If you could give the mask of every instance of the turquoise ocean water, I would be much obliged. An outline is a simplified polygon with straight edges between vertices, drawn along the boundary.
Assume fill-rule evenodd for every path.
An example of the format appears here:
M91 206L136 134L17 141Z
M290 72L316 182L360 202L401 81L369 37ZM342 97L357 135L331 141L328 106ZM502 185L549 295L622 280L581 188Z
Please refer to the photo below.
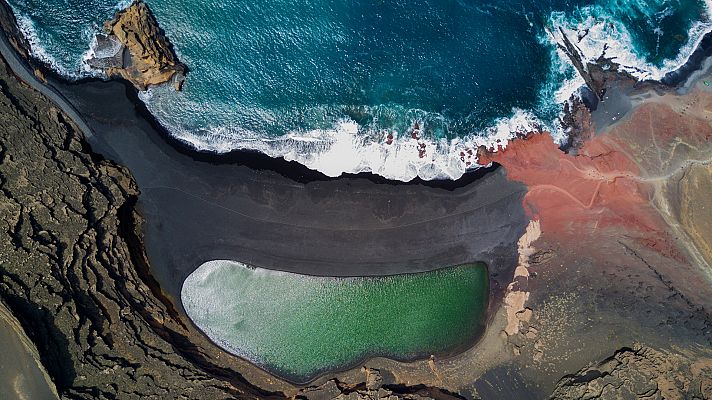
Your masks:
M640 78L658 78L684 61L697 42L710 27L709 4L701 0L513 0L503 1L481 0L202 0L146 0L190 71L183 93L164 86L141 93L141 98L170 132L196 148L222 152L237 149L251 149L297 161L333 176L345 172L371 171L390 178L408 180L418 175L424 178L457 178L475 163L470 153L477 145L503 143L513 132L539 126L553 131L558 138L564 137L556 121L563 101L581 85L567 61L555 49L556 38L547 32L561 26L575 39L586 56L595 59L608 43L608 52ZM127 3L114 0L9 0L33 44L33 52L70 78L97 74L82 63L102 22Z

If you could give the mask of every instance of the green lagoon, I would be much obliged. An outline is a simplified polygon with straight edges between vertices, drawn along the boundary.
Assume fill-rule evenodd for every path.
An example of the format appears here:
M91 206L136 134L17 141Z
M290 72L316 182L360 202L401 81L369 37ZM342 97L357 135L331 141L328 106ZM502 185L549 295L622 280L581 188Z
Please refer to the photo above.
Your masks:
M402 360L415 359L462 350L471 345L483 328L488 298L488 276L485 264L470 264L423 273L383 277L345 278L316 277L256 268L232 261L212 261L202 265L184 281L181 296L188 317L216 343L231 353L243 357L277 375L293 381L306 382L327 371L347 368L369 357L382 356Z

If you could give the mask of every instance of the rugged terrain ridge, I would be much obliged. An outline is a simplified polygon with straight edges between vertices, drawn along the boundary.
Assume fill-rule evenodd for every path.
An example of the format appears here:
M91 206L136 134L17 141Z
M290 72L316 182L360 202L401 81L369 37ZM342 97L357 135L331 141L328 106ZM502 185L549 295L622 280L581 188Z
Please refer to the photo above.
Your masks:
M104 70L109 77L121 77L132 83L138 90L145 90L151 86L172 82L177 90L181 90L187 71L186 66L180 62L172 44L159 25L147 4L141 0L135 0L130 6L120 11L110 20L106 22L104 28L105 32L97 36L94 51L95 56L87 61L90 66ZM96 53L102 53L101 57Z

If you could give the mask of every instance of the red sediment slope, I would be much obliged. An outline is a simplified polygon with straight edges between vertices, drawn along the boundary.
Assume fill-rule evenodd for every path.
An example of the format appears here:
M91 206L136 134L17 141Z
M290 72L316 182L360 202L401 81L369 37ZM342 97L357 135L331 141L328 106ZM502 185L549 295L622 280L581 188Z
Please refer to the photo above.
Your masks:
M504 331L515 356L526 359L531 356L532 374L546 374L549 367L553 368L552 376L562 376L608 354L627 354L632 342L652 343L659 349L679 348L693 349L678 361L685 368L693 363L697 349L709 349L712 260L712 90L699 86L687 94L649 92L636 94L634 109L598 135L590 125L582 124L572 153L563 152L547 133L532 134L515 140L496 152L482 148L478 150L478 162L483 165L495 162L502 165L509 179L526 184L528 191L521 201L530 218L538 220L541 234L519 251L521 259L527 260L526 268L518 268L505 297L508 324ZM560 385L555 398L579 398L584 393L596 393L612 375ZM662 397L687 398L686 389L695 385L675 385ZM663 376L671 370L672 362L664 361L659 371L649 368L651 376ZM632 364L636 376L644 369L638 357ZM688 372L678 375L691 380L698 379ZM633 382L624 372L622 380Z
M665 230L664 222L650 203L652 189L641 176L640 170L629 156L624 144L610 136L599 136L585 143L577 155L565 154L553 141L549 134L531 134L525 139L513 140L504 151L494 152L480 151L479 162L484 165L495 161L506 169L509 178L527 184L529 191L523 200L525 208L532 218L540 220L542 230L547 237L553 235L559 240L585 241L587 236L602 234L610 229L625 230L630 237L666 256L679 260L680 256Z
M523 204L530 217L540 221L543 239L549 243L561 243L569 249L568 262L584 255L600 263L615 260L620 265L631 265L625 253L651 251L651 261L693 296L709 292L708 281L699 274L709 277L712 242L712 208L706 206L709 202L708 188L712 186L712 93L699 85L685 95L670 94L649 96L623 119L596 136L592 129L580 136L588 138L573 155L560 150L547 133L535 134L510 142L507 147L496 152L480 149L478 155L480 164L496 162L504 167L509 178L529 186Z

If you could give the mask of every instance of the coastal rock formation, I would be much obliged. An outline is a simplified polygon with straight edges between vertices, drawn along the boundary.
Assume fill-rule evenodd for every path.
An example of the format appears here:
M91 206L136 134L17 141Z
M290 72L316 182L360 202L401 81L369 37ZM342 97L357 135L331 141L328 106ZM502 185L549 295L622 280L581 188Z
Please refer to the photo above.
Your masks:
M712 294L709 254L711 210L709 206L710 164L712 160L711 92L700 80L683 93L662 87L630 87L619 81L616 90L627 90L636 104L630 109L618 110L620 119L597 127L595 117L584 127L577 147L568 153L558 147L547 133L537 133L512 141L503 152L479 151L480 163L497 162L506 169L509 178L523 183L529 188L522 203L531 219L539 221L542 234L533 246L546 252L531 258L529 271L537 277L528 281L530 318L516 334L507 338L536 378L548 374L552 378L581 371L560 381L552 398L708 398L701 390L712 380L712 370L699 367L712 362L708 349L712 342L712 317L709 312ZM599 355L598 360L605 358L602 350L613 347L606 355L623 348L601 366L581 368L580 361ZM661 375L674 352L673 377ZM651 384L649 377L662 379ZM643 341L644 347L632 344Z
M684 95L646 93L631 113L611 127L597 126L582 107L570 121L580 133L575 152L565 153L545 134L530 135L497 153L481 152L481 162L495 161L504 167L497 172L528 185L524 202L533 227L521 240L519 266L513 275L497 277L511 286L509 293L526 293L526 302L512 302L509 335L500 333L507 328L506 309L498 307L489 334L467 354L405 366L386 360L370 360L368 368L322 377L310 388L298 388L216 348L180 314L153 279L143 247L141 218L134 209L139 192L128 170L93 153L74 124L55 105L17 79L0 62L0 190L0 218L5 230L0 240L0 295L34 345L61 398L184 398L188 399L267 398L323 399L462 398L556 398L709 398L712 333L709 275L712 210L709 202L711 145L710 126L711 92L701 83ZM128 47L112 33L103 38L105 66L122 61ZM494 300L492 308L508 303Z
M77 127L46 99L14 78L4 62L0 62L0 119L4 122L0 134L0 219L5 233L0 238L0 295L37 348L42 362L63 398L167 398L216 399L236 396L269 397L270 393L251 387L235 372L208 360L210 354L187 339L190 335L171 307L163 303L142 280L141 261L143 256L135 238L137 216L132 209L137 190L127 170L110 162L92 157Z
M4 1L0 1L0 27L4 33L5 36L12 47L17 53L26 59L28 59L30 46L28 42L18 27L16 19L9 5Z
M587 61L582 54L580 50L569 38L566 34L563 29L559 28L558 48L567 56L580 76L582 77L587 87L595 97L594 101L589 104L594 109L605 94L607 89L611 87L613 82L620 81L625 81L629 83L636 82L635 78L626 72L620 70L620 65L615 62L614 59L606 55L607 46L605 46L603 51L594 62Z
M378 370L364 367L362 371L365 377L365 382L355 385L348 385L335 379L330 380L318 386L308 387L301 391L297 397L308 400L394 400L399 398L409 400L422 400L429 399L452 400L459 400L461 397L436 388L429 388L424 386L407 388L404 392L402 386L400 392L396 393L395 388L384 385L382 373Z
M184 64L180 62L169 40L161 29L146 3L140 0L136 0L127 8L117 13L115 17L104 25L106 33L97 36L94 48L94 56L86 62L92 67L104 70L109 77L117 76L127 80L140 90L145 90L150 86L172 82L177 90L181 89L187 70Z
M682 353L667 351L659 351L640 344L636 344L631 348L624 348L616 351L614 355L595 365L581 370L574 374L563 378L552 395L551 399L712 399L712 363L708 349L705 357L700 355L706 351Z
M520 239L518 243L519 262L514 274L514 279L508 286L504 301L504 307L507 313L507 325L504 330L505 335L511 336L520 331L521 323L528 322L531 316L531 311L524 306L528 298L527 285L529 278L529 260L535 254L536 249L532 247L532 243L537 240L540 234L540 227L538 221L531 221L524 235Z

